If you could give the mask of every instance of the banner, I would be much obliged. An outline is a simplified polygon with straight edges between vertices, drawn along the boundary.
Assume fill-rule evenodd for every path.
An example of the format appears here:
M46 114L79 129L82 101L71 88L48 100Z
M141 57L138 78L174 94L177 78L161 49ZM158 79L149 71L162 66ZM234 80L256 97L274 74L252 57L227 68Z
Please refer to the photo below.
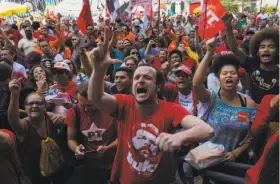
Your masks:
M215 36L218 32L224 28L224 25L222 21L221 20L222 16L226 13L226 10L219 0L203 0L202 5L201 15L200 16L198 32L201 39L209 39Z
M152 0L131 0L130 3L131 6L139 5L144 4L152 4Z
M87 32L86 26L91 24L92 25L93 25L93 21L90 7L89 0L83 0L83 6L77 21L77 24L80 29L82 33L86 34Z

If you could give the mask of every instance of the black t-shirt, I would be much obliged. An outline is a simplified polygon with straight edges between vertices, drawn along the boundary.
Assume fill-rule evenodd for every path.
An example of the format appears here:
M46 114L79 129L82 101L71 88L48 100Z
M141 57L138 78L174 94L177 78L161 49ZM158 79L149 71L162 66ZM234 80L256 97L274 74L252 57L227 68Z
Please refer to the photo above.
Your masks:
M273 71L266 71L261 69L260 67L260 63L258 58L254 58L248 57L245 62L243 67L246 69L250 77L250 90L252 98L255 102L259 104L264 96L270 94L279 94L279 67L277 67L277 69Z

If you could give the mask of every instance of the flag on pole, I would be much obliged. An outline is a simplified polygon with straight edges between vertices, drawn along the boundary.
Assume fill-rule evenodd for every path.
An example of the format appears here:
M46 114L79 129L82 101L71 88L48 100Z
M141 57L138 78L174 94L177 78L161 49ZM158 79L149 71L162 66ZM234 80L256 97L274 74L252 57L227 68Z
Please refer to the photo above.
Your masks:
M221 20L222 16L226 13L226 10L219 0L203 0L202 5L200 18L199 23L198 33L201 38L204 39L209 39L215 36L218 32L224 28L224 25L222 21Z
M119 0L106 0L106 4L110 14L111 20L114 20L117 16L117 11L120 7L120 5Z
M77 21L77 24L82 33L87 33L86 26L92 24L93 24L93 22L90 6L89 0L83 0L83 6Z

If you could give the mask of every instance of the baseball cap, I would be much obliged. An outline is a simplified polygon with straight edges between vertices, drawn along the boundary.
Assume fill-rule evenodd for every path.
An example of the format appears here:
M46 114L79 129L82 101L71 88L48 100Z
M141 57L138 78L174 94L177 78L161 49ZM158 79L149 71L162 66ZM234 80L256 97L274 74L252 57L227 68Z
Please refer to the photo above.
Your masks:
M175 70L175 74L179 72L180 71L181 71L188 75L192 75L192 70L190 68L183 64L184 65L182 65Z
M70 69L69 65L63 62L57 62L53 67L54 69L63 70L68 70L70 73Z

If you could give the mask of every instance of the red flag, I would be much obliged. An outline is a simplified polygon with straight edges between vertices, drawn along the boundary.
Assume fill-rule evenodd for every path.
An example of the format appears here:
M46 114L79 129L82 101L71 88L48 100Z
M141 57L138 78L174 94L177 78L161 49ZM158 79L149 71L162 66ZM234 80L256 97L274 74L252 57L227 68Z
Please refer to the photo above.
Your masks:
M203 0L202 5L202 9L199 22L199 27L198 31L199 35L202 39L209 39L215 36L220 30L224 28L224 25L222 21L221 20L222 16L226 13L226 10L219 0Z
M94 23L93 22L93 21L91 13L90 5L89 0L83 0L83 6L77 21L77 24L80 29L82 33L86 34L87 33L86 26Z

